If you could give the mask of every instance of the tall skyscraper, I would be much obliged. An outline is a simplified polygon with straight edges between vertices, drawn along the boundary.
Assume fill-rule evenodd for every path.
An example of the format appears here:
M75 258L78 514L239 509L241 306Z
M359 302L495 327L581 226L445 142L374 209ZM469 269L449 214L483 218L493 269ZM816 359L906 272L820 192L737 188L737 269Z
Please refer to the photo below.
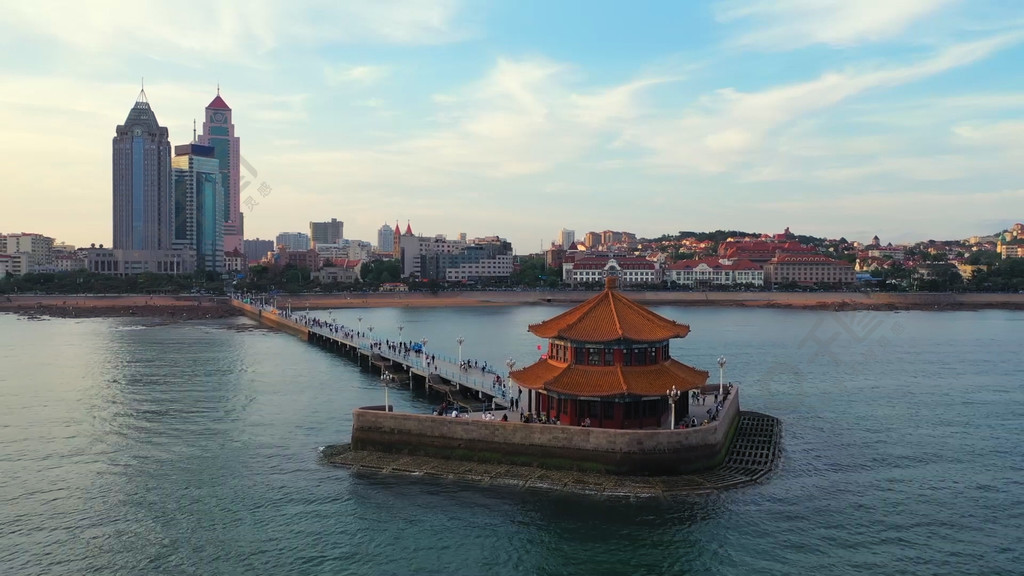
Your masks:
M562 246L562 248L568 250L575 241L575 231L563 228L560 232L559 236L559 240L558 244Z
M217 95L206 108L203 126L203 133L199 137L199 143L214 148L216 157L220 164L222 197L225 208L224 219L224 251L243 250L243 216L241 212L240 193L240 147L239 138L235 135L231 109L222 98L218 86Z
M309 222L311 240L315 245L322 244L336 244L344 238L343 233L343 222L333 218L328 222Z
M394 253L394 230L386 223L379 229L378 236L378 240L377 251L383 253Z
M223 232L224 226L224 201L220 184L221 177L220 166L213 147L196 144L175 146L175 155L172 161L174 188L174 230L172 243L174 248L189 249L196 251L196 270L222 272L224 268Z
M117 126L112 145L113 153L113 245L115 249L132 250L171 250L172 227L171 178L171 147L167 128L160 127L143 89L123 124Z

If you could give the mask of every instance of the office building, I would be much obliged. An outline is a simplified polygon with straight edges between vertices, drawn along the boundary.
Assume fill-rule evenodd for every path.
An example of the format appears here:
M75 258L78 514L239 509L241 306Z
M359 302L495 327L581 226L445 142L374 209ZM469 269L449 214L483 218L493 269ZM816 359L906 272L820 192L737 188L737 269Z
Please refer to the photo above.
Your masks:
M224 197L222 192L220 167L213 147L196 144L175 146L175 155L172 161L174 188L174 228L172 246L176 249L189 249L195 251L196 269L200 271L213 271L220 272L224 270L223 232L224 228Z
M243 247L243 216L241 212L240 194L241 186L240 163L241 159L239 138L235 134L231 109L222 98L218 87L216 96L205 109L203 132L199 137L199 144L214 147L214 155L219 162L221 195L224 208L223 245L224 251L230 252Z
M344 238L343 231L343 222L333 218L328 222L310 222L309 225L310 232L309 236L314 245L325 244L336 244Z
M276 238L275 247L284 246L289 252L297 252L310 250L310 236L300 232L282 232Z
M171 148L167 128L160 126L143 90L139 94L124 123L116 127L116 134L112 141L113 161L113 249L134 250L167 250L171 248L172 227L171 176Z

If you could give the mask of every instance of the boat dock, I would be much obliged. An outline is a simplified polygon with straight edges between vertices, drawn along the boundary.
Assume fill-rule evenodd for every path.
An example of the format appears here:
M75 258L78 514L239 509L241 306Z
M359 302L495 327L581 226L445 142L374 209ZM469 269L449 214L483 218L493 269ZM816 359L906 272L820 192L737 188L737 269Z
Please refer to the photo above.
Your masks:
M509 409L519 394L509 382L491 368L460 367L460 361L431 353L420 345L412 342L397 342L372 337L372 328L350 327L303 314L276 309L272 306L236 298L231 300L232 306L241 309L246 316L266 325L294 335L304 340L353 359L359 365L378 373L383 381L408 386L411 391L416 385L440 392L452 401L472 412L488 409Z

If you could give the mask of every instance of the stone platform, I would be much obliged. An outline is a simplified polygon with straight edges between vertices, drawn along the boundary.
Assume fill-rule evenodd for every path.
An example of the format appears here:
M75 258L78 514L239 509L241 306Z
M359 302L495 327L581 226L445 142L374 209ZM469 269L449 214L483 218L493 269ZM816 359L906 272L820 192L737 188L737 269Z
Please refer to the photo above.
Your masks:
M588 472L575 472L510 465L481 463L369 451L354 451L349 444L327 446L322 449L322 456L328 464L347 467L357 471L411 474L513 488L564 491L613 497L670 497L674 495L702 493L745 485L759 481L774 469L778 461L782 428L781 421L774 417L754 412L741 412L737 430L724 462L714 470L675 476L625 476Z

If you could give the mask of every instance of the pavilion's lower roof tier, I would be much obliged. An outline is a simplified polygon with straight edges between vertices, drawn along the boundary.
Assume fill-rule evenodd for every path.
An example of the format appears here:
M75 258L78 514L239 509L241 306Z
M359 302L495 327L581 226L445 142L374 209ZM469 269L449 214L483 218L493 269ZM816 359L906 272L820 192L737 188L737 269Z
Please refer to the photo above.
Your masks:
M658 364L642 366L593 366L561 363L544 360L510 374L510 378L523 388L576 397L602 397L623 395L660 396L673 386L682 391L704 386L710 374L672 359Z

